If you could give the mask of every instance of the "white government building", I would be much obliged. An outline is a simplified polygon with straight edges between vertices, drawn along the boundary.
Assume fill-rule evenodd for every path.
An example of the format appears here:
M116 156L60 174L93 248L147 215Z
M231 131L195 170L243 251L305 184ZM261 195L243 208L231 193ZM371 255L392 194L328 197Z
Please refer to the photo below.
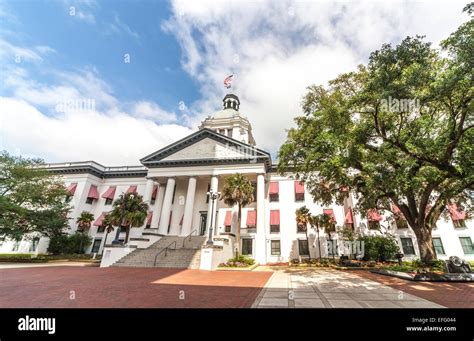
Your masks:
M353 227L357 232L369 234L387 230L396 236L405 259L420 258L415 235L403 220L387 221L388 213L380 215L376 212L363 217L353 212L354 198L349 192L344 204L325 207L315 203L303 183L277 173L269 153L257 148L249 119L239 112L240 101L237 96L228 93L223 100L223 109L206 118L196 132L141 159L142 166L105 167L93 161L47 164L47 168L63 177L71 196L72 211L70 218L71 233L77 230L76 218L84 211L94 213L95 221L88 231L93 243L86 252L102 254L102 266L116 265L129 266L153 266L157 259L157 266L184 267L211 269L232 256L232 247L237 216L237 208L229 207L220 200L209 200L208 191L220 191L227 176L241 172L255 184L255 202L243 209L241 231L242 253L251 256L260 264L286 262L308 256L319 257L319 247L316 241L316 231L309 229L309 244L304 233L297 228L294 211L305 204L313 214L325 213L334 217L337 229L345 225ZM137 192L149 205L149 214L143 227L131 229L129 245L111 245L116 235L115 231L107 236L101 223L105 214L112 209L112 201L125 192ZM451 220L440 219L433 231L433 240L438 257L442 259L455 255L468 260L474 260L474 224L454 207L450 207ZM45 237L38 240L25 240L18 242L0 239L0 253L19 252L46 253L48 241ZM322 230L320 236L322 257L328 257L327 237ZM212 223L213 246L207 244ZM333 238L341 245L340 237L335 234ZM120 232L119 239L124 240L126 234ZM343 254L341 246L337 253Z

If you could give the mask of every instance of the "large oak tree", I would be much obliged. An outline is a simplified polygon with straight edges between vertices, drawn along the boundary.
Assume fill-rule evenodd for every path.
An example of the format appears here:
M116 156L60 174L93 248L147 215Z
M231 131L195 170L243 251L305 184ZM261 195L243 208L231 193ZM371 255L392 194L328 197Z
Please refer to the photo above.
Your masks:
M283 173L290 169L306 183L316 201L328 205L334 200L341 204L346 193L343 189L350 187L358 197L358 209L365 214L370 207L394 212L397 206L416 235L422 261L429 262L437 257L430 237L432 230L440 216L448 217L446 206L454 203L469 214L472 210L474 131L473 127L474 23L472 18L443 42L441 51L435 49L421 37L407 38L395 47L387 44L371 54L368 65L359 67L357 71L343 74L331 81L327 87L310 86L302 104L304 115L296 118L296 128L289 130L287 139L279 151L279 170Z

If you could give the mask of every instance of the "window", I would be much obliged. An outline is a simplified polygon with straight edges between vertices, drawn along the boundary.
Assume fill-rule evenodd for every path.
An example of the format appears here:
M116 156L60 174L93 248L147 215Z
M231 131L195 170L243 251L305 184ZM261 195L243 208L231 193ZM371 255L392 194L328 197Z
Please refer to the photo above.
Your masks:
M123 233L127 231L127 227L125 226L121 226L120 229L120 233Z
M406 255L415 255L415 252L412 239L410 238L400 238L401 243L402 245L403 253Z
M453 220L454 227L457 228L466 228L466 224L464 219L460 219L458 220Z
M98 233L103 233L105 230L105 226L102 225L98 227L97 232Z
M269 196L270 202L278 202L279 200L279 194L277 193L275 194L270 194Z
M100 248L101 242L102 239L95 239L93 243L92 249L91 252L94 253L98 253Z
M153 198L150 200L150 204L153 205L155 204L155 198Z
M242 255L252 255L253 253L253 240L248 238L246 239L242 239Z
M277 256L281 255L280 240L271 240L271 255L277 255Z
M406 220L402 218L396 218L396 225L398 229L404 229L408 228L408 225Z
M88 197L86 200L86 204L92 204L94 199L95 198Z
M304 201L305 199L304 193L295 193L295 201Z
M73 196L69 195L66 195L65 199L65 203L69 203L72 199Z
M270 232L273 233L279 233L280 231L280 211L278 210L271 210L270 213Z
M231 226L229 225L225 225L225 231L226 233L230 233L231 231Z
M459 237L464 254L474 254L474 247L472 243L472 241L470 237Z
M437 255L445 255L445 253L444 248L442 243L441 238L433 238L432 241L433 241L433 245L435 249Z
M233 134L233 130L231 129L229 129L228 132L228 137L232 138Z
M113 199L107 198L106 197L105 204L106 205L111 205L113 203Z
M380 225L379 221L370 221L368 222L369 228L370 229L380 229Z
M38 246L39 240L39 238L35 238L31 241L30 246L30 247L29 251L32 252L36 252Z
M301 181L295 181L294 183L295 197L295 201L304 201L305 199L305 192L304 183Z
M304 225L300 224L297 224L297 233L305 233L305 229L306 230Z
M19 241L15 241L14 245L13 246L12 251L14 252L18 251L20 243Z
M209 194L206 194L206 203L209 203ZM209 193L210 191L210 187L211 187L209 183L207 187L207 192L205 193Z
M298 240L298 245L299 255L302 256L309 256L309 252L308 241L306 240Z

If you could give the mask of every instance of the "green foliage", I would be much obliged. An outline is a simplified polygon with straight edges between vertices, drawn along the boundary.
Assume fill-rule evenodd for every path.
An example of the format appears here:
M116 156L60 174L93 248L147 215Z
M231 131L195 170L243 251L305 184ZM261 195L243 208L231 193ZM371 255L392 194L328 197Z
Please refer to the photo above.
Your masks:
M49 252L56 255L59 254L76 254L74 253L83 254L86 248L91 244L92 240L88 235L81 233L76 233L72 235L61 234L63 235L57 235L52 237L49 244L48 251Z
M33 263L42 263L54 260L91 260L92 255L80 254L65 254L55 255L37 254L39 255L31 254L0 254L0 262L10 262Z
M250 180L240 173L235 173L225 179L223 188L221 192L220 199L224 201L226 205L231 206L238 205L238 214L237 223L235 227L236 236L235 241L236 257L238 257L241 248L240 233L242 209L254 201L254 188Z
M247 256L241 255L238 256L232 258L227 261L227 262L219 264L219 267L248 267L255 264L255 260L254 259Z
M65 200L67 192L61 180L53 176L47 171L39 167L44 163L40 160L18 157L10 155L5 151L0 154L0 234L18 241L24 237L33 236L37 237L42 235L50 237L62 233L68 226L67 215L70 209Z
M88 228L90 228L91 224L94 220L94 215L91 213L87 211L83 211L77 219L76 222L77 223L79 228L77 229L80 231L82 231Z
M106 216L108 227L110 223L115 226L123 226L127 228L126 239L126 244L128 241L130 228L135 227L141 227L145 222L148 212L149 207L143 200L142 196L135 193L126 193L120 195L118 199L114 201L112 210Z
M395 255L400 252L399 246L394 236L388 234L383 235L375 235L359 236L357 240L364 243L363 245L364 253L363 260L367 261L370 260L381 261L385 261L395 259Z
M296 127L289 130L286 142L281 147L278 154L280 173L294 172L296 178L304 181L315 201L325 205L335 202L342 204L347 194L342 188L350 188L358 197L358 209L365 214L370 208L392 211L392 203L396 204L416 235L424 261L435 259L436 255L431 240L431 229L442 214L447 217L446 204L456 201L468 213L473 211L473 202L469 195L474 183L474 164L471 159L474 152L474 122L473 115L474 67L472 58L474 47L474 20L469 20L441 44L448 56L434 49L422 37L406 38L396 47L386 44L371 54L368 65L362 65L355 71L341 75L329 82L329 87L311 85L303 101L303 115L295 119Z
M231 207L237 204L243 207L247 206L255 200L253 193L254 193L254 188L250 180L240 173L236 173L226 178L222 190L221 195L221 199L223 199L226 205L231 206Z

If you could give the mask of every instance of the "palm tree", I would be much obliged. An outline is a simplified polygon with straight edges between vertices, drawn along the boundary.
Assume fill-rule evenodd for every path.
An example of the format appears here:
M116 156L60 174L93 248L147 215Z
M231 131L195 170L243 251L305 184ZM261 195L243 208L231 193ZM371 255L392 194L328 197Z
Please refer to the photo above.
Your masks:
M319 255L319 260L321 260L321 250L320 235L320 231L319 231L321 227L325 229L329 224L330 226L330 218L328 215L324 214L320 214L318 215L310 215L308 221L312 228L315 228L317 232L318 245Z
M295 211L296 219L297 226L301 229L303 229L305 233L308 246L308 254L310 261L311 259L309 249L309 247L308 228L307 227L310 219L309 218L311 215L309 209L305 206L301 207Z
M129 243L128 242L131 227L139 227L143 225L147 216L149 208L147 203L143 202L143 197L135 193L127 193L125 194L121 194L117 200L113 204L113 208L108 215L112 224L118 227L115 239L113 243L118 243L121 227L126 227L126 238L125 243Z
M94 215L91 213L87 211L83 211L77 219L76 222L78 225L78 230L79 232L83 232L87 229L90 228L91 224L92 223L94 219Z
M105 229L106 234L104 240L103 248L102 249L102 254L106 244L106 243L108 236L109 233L113 232L114 228L111 218L107 214L104 218L102 224L102 225Z
M254 194L253 196L254 189L252 184L248 178L239 173L236 173L226 178L222 191L220 200L224 200L226 205L233 207L234 205L238 205L238 214L237 225L235 229L235 243L234 247L236 251L236 259L240 253L240 239L241 217L242 208L248 205L254 201ZM261 211L260 214L264 214Z

